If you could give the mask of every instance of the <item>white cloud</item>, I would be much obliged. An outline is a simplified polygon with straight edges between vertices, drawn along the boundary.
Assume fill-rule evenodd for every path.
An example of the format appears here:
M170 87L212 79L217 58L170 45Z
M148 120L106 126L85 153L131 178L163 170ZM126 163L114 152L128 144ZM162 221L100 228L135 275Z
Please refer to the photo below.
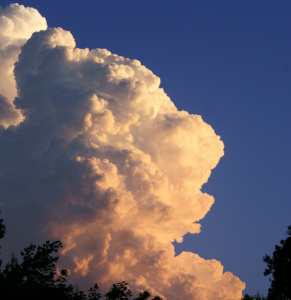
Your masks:
M1 73L0 88L1 101L0 108L0 125L4 125L6 127L12 124L14 125L18 123L22 120L22 116L20 112L14 108L13 101L17 93L15 86L14 73L13 75L14 64L17 60L20 53L20 48L31 36L34 31L46 30L47 26L45 18L41 16L37 10L33 8L27 8L18 4L11 4L8 6L0 6L0 72Z
M239 300L245 285L230 272L223 273L223 266L217 260L205 260L192 253L183 253L176 258L172 241L181 241L186 232L199 233L201 227L197 222L204 217L214 202L214 197L201 192L201 187L207 180L223 154L224 145L213 129L199 117L177 109L171 100L159 86L161 80L138 61L118 56L104 49L77 49L72 34L59 28L49 29L33 34L23 47L14 71L17 85L17 97L14 103L26 119L16 127L10 127L3 131L0 142L0 192L3 196L3 215L29 230L29 237L39 242L46 235L65 243L62 253L63 267L71 269L71 278L88 283L97 281L102 286L125 279L134 291L147 289L153 294L160 295L167 299ZM18 14L17 9L26 9L21 6L13 6L14 14ZM12 229L21 242L19 229ZM35 10L31 10L31 19L36 15Z

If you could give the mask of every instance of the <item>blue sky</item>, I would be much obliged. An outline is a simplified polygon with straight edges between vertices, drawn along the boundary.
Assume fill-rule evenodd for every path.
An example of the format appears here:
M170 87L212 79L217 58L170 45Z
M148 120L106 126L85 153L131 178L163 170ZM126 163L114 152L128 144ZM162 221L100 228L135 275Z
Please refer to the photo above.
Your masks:
M175 244L178 253L184 250L194 252L207 259L214 258L222 262L226 271L230 271L247 284L245 292L253 294L258 291L266 295L269 284L268 279L263 276L264 266L263 257L266 253L271 254L291 223L290 175L291 131L291 1L173 1L95 1L35 1L29 0L18 3L36 8L47 20L49 27L61 27L72 33L79 48L105 48L116 54L138 60L161 78L161 85L178 108L201 116L221 137L225 145L225 155L214 170L207 184L203 186L203 191L213 195L216 201L211 210L201 222L203 231L198 235L187 235L182 244ZM10 4L2 0L0 4Z

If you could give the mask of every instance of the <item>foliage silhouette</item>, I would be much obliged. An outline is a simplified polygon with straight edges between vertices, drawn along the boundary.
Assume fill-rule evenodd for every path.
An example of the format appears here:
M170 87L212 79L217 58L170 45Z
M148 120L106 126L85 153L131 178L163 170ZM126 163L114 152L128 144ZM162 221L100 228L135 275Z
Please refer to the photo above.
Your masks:
M71 285L65 286L66 278L68 274L68 270L61 270L59 277L56 273L56 268L55 264L59 259L50 255L54 252L57 252L62 246L61 242L57 241L50 244L48 240L43 246L30 245L21 252L23 259L22 263L19 263L17 258L13 254L11 259L0 274L0 283L1 299L42 299L46 300L53 299L59 299L66 300L70 299L79 300L86 300L85 295L83 291L79 291L78 288Z
M150 298L151 296L151 294L147 291L143 291L145 292L139 293L139 297L134 299L135 300L146 300Z
M275 245L275 250L272 257L266 255L262 258L266 264L266 267L264 273L265 276L272 275L273 279L270 279L271 285L268 291L268 297L261 296L259 292L255 295L251 296L247 294L241 300L291 300L291 226L289 226L286 234L289 236L285 240L281 240L279 245Z
M276 300L278 299L283 300L287 300L291 299L291 226L289 226L286 234L289 236L285 240L281 240L279 245L275 245L275 250L272 257L265 255L263 259L266 262L267 266L264 273L265 276L272 275L273 279L270 279L271 285L268 291L268 300Z
M12 258L6 265L3 271L1 271L1 259L0 262L0 296L1 300L40 300L38 299L47 300L98 300L102 298L99 288L97 283L87 291L80 291L77 285L66 285L68 270L61 270L59 275L57 274L56 267L59 257L54 255L59 249L63 247L60 241L51 242L47 241L41 246L30 245L30 246L21 251L22 261L20 264L17 258L12 253ZM114 286L104 296L106 300L128 300L132 295L127 283L123 281L112 285ZM0 219L0 240L6 235L6 227L3 223L3 219ZM136 300L150 299L151 294L144 290ZM156 296L153 300L163 300Z
M144 292L139 293L139 297L134 299L135 300L146 300L150 298L151 296L151 295L148 291L144 291ZM156 296L151 300L161 300L163 299L158 296Z
M1 239L5 236L6 232L6 227L3 223L3 219L0 219L0 239ZM2 264L2 259L0 259L0 269ZM0 244L0 248L1 250L1 246ZM0 214L1 216L1 211ZM1 251L0 253L1 255Z
M123 281L120 283L113 284L113 286L108 293L105 294L105 296L106 300L128 300L132 295L131 291L127 285L129 284L124 281Z
M88 293L89 291L88 296L89 300L99 300L102 296L99 290L99 288L96 282L94 286L94 287L89 289Z
M252 295L252 296L248 294L245 294L243 298L241 299L246 300L267 300L267 297L261 296L259 292L258 291L256 295Z

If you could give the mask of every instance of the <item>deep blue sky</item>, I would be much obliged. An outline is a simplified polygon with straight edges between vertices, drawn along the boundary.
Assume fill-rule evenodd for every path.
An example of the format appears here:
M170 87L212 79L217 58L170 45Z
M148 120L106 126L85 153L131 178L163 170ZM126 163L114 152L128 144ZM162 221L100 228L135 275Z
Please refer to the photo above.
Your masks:
M175 245L178 253L184 250L194 252L207 259L214 258L221 261L227 271L231 271L247 284L246 292L253 294L258 291L266 295L270 282L263 276L264 266L263 257L265 253L271 254L291 223L291 200L290 196L291 168L291 13L291 0L272 1L238 0L187 1L155 0L140 1L118 0L51 1L25 0L19 3L36 8L47 20L49 27L61 27L72 32L78 48L106 48L112 52L133 59L137 59L161 78L161 85L179 109L201 115L206 122L210 124L225 143L225 155L213 172L208 183L203 187L203 191L213 195L217 201L202 222L202 232L198 235L187 235L183 243ZM10 2L1 0L2 5Z

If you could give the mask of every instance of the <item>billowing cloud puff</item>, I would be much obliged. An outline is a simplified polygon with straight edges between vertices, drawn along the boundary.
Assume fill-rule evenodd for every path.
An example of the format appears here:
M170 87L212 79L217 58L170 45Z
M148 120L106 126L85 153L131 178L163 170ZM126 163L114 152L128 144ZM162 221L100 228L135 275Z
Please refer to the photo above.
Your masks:
M104 49L77 49L72 34L59 28L50 28L44 31L35 32L22 48L14 69L17 91L14 105L24 118L20 124L3 130L0 140L0 188L3 216L17 225L11 229L20 240L24 236L37 242L48 236L63 241L62 267L70 269L72 279L89 283L97 282L104 287L123 279L128 281L133 291L147 290L168 300L239 300L245 285L231 273L223 271L222 265L217 260L204 260L196 254L184 252L176 257L172 241L181 242L186 233L199 233L201 227L197 222L203 218L215 201L213 197L201 192L201 187L207 180L223 154L224 145L213 129L198 116L177 109L171 100L160 87L160 79L138 61L118 56ZM13 7L15 16L24 7ZM31 19L35 18L33 9Z
M16 62L20 53L20 48L31 36L34 31L46 30L47 26L45 18L41 16L37 10L33 8L26 8L21 5L13 4L15 5L3 6L0 5L0 70L1 77L0 84L0 124L6 127L12 124L16 125L18 123L22 120L22 116L19 111L14 108L13 101L17 93L15 83L13 71L15 62Z

